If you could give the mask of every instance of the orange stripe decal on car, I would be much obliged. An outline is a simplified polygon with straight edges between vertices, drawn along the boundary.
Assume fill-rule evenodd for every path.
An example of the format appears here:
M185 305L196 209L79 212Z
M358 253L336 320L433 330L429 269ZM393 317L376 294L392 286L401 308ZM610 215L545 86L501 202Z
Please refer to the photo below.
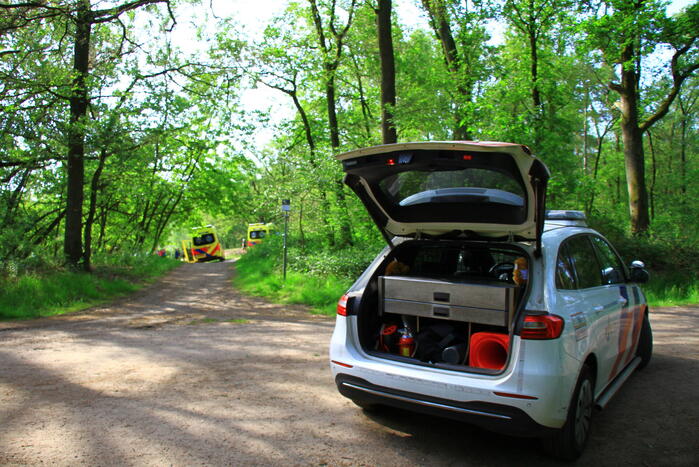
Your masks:
M632 359L640 334L642 318L642 310L640 306L628 306L628 302L622 309L621 313L618 343L618 353L613 366L609 375L609 381L621 370L620 365L624 361L624 366ZM626 287L621 287L621 296L628 300L628 295L626 292Z

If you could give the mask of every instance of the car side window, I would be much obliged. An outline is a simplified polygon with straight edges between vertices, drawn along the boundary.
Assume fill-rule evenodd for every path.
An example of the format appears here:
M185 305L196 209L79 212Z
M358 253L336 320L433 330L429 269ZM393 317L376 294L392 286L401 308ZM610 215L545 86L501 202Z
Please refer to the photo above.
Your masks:
M556 285L557 289L568 290L576 289L575 273L572 261L568 253L567 243L563 243L560 248L556 262Z
M608 243L600 237L594 236L590 238L595 248L598 253L600 265L600 271L603 284L614 284L623 283L625 280L623 265L620 259Z
M570 238L566 242L567 248L570 259L575 271L577 282L577 288L584 289L602 285L599 262L592 245L587 235L581 235Z

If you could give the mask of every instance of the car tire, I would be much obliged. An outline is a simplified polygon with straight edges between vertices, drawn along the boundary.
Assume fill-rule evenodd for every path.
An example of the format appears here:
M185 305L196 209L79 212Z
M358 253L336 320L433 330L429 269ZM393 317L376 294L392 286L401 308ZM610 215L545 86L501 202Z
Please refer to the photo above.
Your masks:
M651 359L653 348L653 341L652 332L647 311L644 315L644 316L636 354L641 358L641 362L636 369L640 370L647 366Z
M581 371L573 394L564 426L553 435L543 439L543 446L549 455L562 460L576 460L584 450L590 435L591 422L594 403L594 380L590 368L585 364Z

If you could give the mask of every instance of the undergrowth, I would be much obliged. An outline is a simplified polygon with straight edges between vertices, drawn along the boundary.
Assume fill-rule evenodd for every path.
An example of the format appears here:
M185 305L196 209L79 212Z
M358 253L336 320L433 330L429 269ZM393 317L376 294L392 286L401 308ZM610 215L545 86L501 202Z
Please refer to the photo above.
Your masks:
M608 228L602 230L618 250L627 266L634 260L642 260L650 274L649 282L641 285L650 306L670 306L694 304L699 304L699 267L696 259L699 258L699 245L695 245L687 239L676 239L670 240L657 237L628 237Z
M373 257L376 252L371 252L371 258L365 262L363 258L369 256L358 252L330 255L322 251L309 251L303 252L292 249L288 255L288 263L286 281L283 276L283 264L280 244L276 239L271 240L251 248L236 262L237 273L233 283L243 292L251 295L265 297L279 303L309 305L315 313L330 315L335 313L338 299L344 293Z
M173 268L181 264L173 259L150 256L96 256L94 260L94 272L90 274L82 272L71 272L57 268L29 272L13 276L8 275L0 276L0 319L28 319L65 313L83 309L134 291Z

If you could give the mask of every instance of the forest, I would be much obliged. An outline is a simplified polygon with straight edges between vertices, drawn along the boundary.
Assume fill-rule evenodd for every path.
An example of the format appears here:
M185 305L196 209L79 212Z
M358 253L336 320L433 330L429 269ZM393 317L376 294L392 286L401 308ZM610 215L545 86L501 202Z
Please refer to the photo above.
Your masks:
M192 226L216 224L227 248L238 247L249 222L282 222L281 199L291 199L289 234L295 268L312 273L324 264L353 273L375 254L383 240L359 202L342 182L342 170L333 155L352 149L384 143L431 140L482 140L515 142L527 145L551 169L547 208L584 210L590 222L617 243L626 259L643 258L652 271L674 275L686 283L699 282L695 258L699 250L699 164L699 74L699 3L673 8L659 0L300 0L287 2L266 24L243 24L217 2L186 0L1 0L0 17L0 279L51 270L92 271L99 258L149 255L162 246L177 244ZM246 105L246 92L262 89L289 112ZM421 27L402 21L401 5L420 12Z

